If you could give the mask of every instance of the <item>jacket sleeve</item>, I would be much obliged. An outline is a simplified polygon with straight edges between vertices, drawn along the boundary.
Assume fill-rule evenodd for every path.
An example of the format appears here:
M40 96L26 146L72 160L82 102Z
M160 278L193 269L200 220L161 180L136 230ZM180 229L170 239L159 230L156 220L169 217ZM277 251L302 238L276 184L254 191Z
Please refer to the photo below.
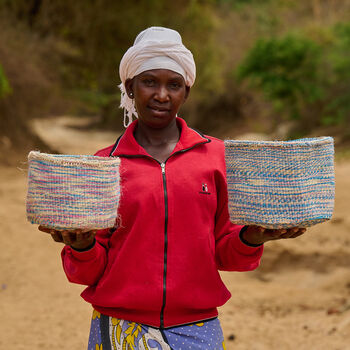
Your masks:
M219 270L232 271L247 271L255 269L259 266L263 250L263 245L256 247L249 246L241 241L239 234L243 226L232 224L230 221L228 209L228 200L227 185L225 173L217 172L216 177L216 184L218 200L217 210L215 220L215 258L217 267Z
M107 263L108 242L111 234L109 229L97 231L95 244L92 248L86 251L78 251L73 249L69 246L64 247L61 253L63 268L69 281L74 283L91 286L96 284L103 274Z

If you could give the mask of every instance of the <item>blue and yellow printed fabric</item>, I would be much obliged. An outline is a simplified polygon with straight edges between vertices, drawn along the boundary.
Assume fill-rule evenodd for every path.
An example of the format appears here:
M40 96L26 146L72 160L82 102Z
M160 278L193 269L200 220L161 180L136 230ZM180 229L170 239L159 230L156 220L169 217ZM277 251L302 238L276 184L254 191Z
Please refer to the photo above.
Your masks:
M189 350L187 349L195 350L199 349L204 350L225 350L224 340L222 331L219 320L217 318L203 322L194 324L164 329L160 329L103 315L94 309L91 324L90 335L89 339L88 350Z

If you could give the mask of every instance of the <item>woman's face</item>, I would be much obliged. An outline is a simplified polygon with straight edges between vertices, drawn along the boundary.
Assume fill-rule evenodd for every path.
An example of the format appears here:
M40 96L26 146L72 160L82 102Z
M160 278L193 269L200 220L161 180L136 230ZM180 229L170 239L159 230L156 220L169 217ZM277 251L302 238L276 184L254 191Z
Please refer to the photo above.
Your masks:
M155 69L143 72L130 80L128 79L125 84L128 95L132 92L135 100L135 106L139 117L139 121L153 128L162 128L168 126L171 122L175 120L176 115L181 106L185 101L189 93L190 88L186 86L182 75L167 69Z

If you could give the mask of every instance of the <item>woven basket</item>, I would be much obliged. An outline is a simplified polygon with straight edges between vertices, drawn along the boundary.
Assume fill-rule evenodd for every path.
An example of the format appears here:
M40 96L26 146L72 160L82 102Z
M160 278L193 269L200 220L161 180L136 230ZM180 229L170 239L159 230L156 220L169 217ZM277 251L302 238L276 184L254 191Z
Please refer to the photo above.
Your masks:
M233 223L248 225L257 225L269 228L307 227L330 219L333 213L335 188L334 165L334 143L332 137L322 137L285 141L251 141L225 140L225 157L227 173L230 218Z
M27 204L27 219L32 223L61 230L66 229L98 229L112 227L115 223L120 195L119 158L110 158L91 156L69 155L55 155L31 151L28 156L29 164Z

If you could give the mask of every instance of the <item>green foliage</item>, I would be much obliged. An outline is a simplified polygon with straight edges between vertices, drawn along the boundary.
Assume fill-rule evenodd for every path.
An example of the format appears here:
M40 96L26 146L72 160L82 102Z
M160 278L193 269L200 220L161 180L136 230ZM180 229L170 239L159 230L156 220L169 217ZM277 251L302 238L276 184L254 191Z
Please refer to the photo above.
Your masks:
M239 79L249 78L254 85L262 89L268 99L272 101L278 109L288 108L290 117L295 118L299 118L304 107L304 103L311 103L322 97L323 93L318 84L317 77L317 68L319 60L320 48L313 42L305 38L289 35L280 39L259 39L238 68L238 75Z
M97 114L106 107L110 104L115 102L116 106L120 104L114 101L118 100L115 94L110 95L97 90L85 90L81 89L79 90L75 90L67 91L67 94L72 97L76 98L84 103L85 107L85 110L92 114Z
M333 42L329 45L325 46L324 53L325 62L324 63L324 72L328 73L325 85L326 85L328 94L328 100L323 112L321 121L325 125L346 125L349 129L350 117L350 63L349 59L350 55L350 23L338 23L333 30Z
M8 81L6 77L2 67L0 63L0 98L2 98L4 97L12 91Z
M350 108L350 63L348 57L350 57L350 24L340 24L331 29L332 33L331 38L327 43L322 42L318 43L301 35L287 35L281 38L258 39L239 66L237 75L240 80L248 79L253 87L260 89L268 100L272 102L277 111L298 121L299 128L305 132L316 126L348 125Z

